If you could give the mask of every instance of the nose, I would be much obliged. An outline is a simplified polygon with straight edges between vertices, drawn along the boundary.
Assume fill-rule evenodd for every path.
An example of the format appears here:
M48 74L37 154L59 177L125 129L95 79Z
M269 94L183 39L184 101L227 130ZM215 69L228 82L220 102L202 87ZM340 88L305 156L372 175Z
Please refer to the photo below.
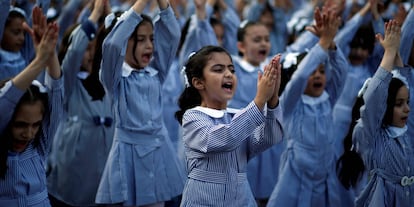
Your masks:
M23 32L19 32L17 36L18 36L18 40L22 42L24 42L25 38L25 33Z
M224 76L228 78L232 77L233 73L231 69L230 68L226 68L228 69L226 70L224 75L226 75Z
M410 108L409 104L405 104L405 108L404 108L406 113L409 113L410 112Z
M153 42L152 41L148 39L148 40L145 41L145 47L148 48L153 48Z
M34 138L36 131L33 127L28 127L24 130L23 135L23 137L28 140L32 139L33 138Z

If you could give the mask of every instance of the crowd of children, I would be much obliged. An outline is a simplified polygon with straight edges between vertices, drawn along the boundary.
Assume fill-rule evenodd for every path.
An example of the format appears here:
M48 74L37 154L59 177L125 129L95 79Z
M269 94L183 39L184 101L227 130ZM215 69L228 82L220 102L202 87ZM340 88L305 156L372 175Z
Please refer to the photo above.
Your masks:
M306 206L310 207L387 206L410 207L414 202L414 118L411 114L414 80L414 29L414 4L403 0L143 0L2 0L0 4L0 186L0 206L15 207L132 206L146 207L213 206L285 207Z

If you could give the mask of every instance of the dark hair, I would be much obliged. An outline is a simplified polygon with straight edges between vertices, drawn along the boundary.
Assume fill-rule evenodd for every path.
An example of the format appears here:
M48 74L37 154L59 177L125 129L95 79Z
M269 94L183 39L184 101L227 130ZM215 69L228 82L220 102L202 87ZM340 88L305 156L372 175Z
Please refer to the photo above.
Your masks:
M204 46L193 55L189 58L185 65L185 75L188 81L189 85L184 90L180 96L178 100L178 104L180 109L174 114L179 123L182 124L182 119L185 111L189 109L200 105L202 100L201 101L201 96L196 88L192 84L192 78L198 78L203 79L203 70L209 60L212 53L224 53L228 55L231 60L231 55L223 47L217 46L209 46Z
M86 79L82 79L81 81L83 86L88 93L92 98L92 100L102 100L105 94L105 91L99 79L99 74L100 66L99 64L96 68L92 63L92 68L91 72ZM65 32L61 42L58 54L59 61L61 64L66 55L67 51L69 48L72 42L72 33L79 25L80 24L75 24L68 28ZM94 56L93 61L93 63L94 63L98 56L100 58L103 56L101 55L97 56ZM97 51L96 47L99 47L97 43L94 50ZM91 41L96 41L96 39L95 39ZM100 62L101 59L97 60Z
M138 39L136 34L139 27L146 23L149 23L153 28L153 24L152 19L150 16L143 14L141 14L142 20L135 28L133 33L132 34L130 38L132 38L134 40L133 51L135 51L138 45ZM139 62L136 56L134 55L133 57L136 62L139 63Z
M360 117L360 112L359 110L362 105L364 105L363 97L358 97L352 111L352 121L347 134L343 141L344 148L344 152L342 156L338 159L336 166L338 173L338 177L344 187L348 190L351 186L355 187L357 182L360 178L365 168L363 161L358 153L352 147L352 133L357 121ZM393 117L393 112L397 93L400 88L405 85L401 80L396 78L392 78L388 89L387 108L383 118L382 125L384 127L391 125Z
M405 85L400 79L396 78L392 78L388 89L387 106L387 107L382 123L384 128L385 127L391 125L393 118L393 114L395 103L396 98L398 90L403 86L405 86Z
M20 12L15 10L11 10L8 15L5 23L5 27L6 27L11 23L12 19L19 18L24 19L26 22L26 18L25 15L24 15ZM18 9L22 10L19 8L18 8Z
M22 105L36 103L37 101L41 101L43 108L43 113L44 115L48 113L48 94L40 92L38 86L31 85L26 91L20 99L16 106L11 119L3 132L1 132L0 139L0 178L4 180L8 168L7 164L8 152L12 145L12 141L11 126L15 118L15 114L17 110L19 110ZM41 137L43 133L41 125L33 141L34 147L38 146ZM0 85L3 88L4 83Z
M183 46L187 36L191 21L191 18L187 18L186 22L184 24L181 29L181 34L177 50L176 54L179 55L180 52Z
M365 169L364 163L361 157L352 146L353 146L352 137L353 131L358 119L360 118L360 109L364 104L363 97L357 97L356 101L352 109L352 116L350 125L347 134L343 140L344 153L341 155L336 164L337 174L338 178L344 187L348 190L351 186L355 187L357 183L361 178L362 174Z
M350 43L350 47L353 48L360 48L367 49L371 55L372 51L373 52L376 40L374 30L371 24L364 24L366 25L361 25L356 32L351 42Z
M286 68L282 68L281 73L281 82L280 86L279 95L281 95L285 88L287 84L290 80L293 74L296 70L301 61L304 59L307 54L307 52L302 52L296 56L297 61L296 64L292 64L290 67ZM283 62L286 60L283 60L282 65L283 67Z
M62 63L62 62L64 58L71 43L71 35L74 30L79 24L73 24L64 32L58 52L58 58L61 65Z

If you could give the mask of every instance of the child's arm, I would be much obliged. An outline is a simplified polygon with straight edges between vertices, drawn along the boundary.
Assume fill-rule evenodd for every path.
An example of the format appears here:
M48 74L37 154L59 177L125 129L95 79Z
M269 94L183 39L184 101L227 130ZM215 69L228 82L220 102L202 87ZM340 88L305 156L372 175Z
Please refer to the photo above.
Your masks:
M400 39L400 27L395 20L391 20L385 24L385 31L384 38L381 34L377 34L376 38L384 48L384 54L379 68L371 80L363 96L365 104L361 109L362 131L357 134L363 133L363 136L356 137L363 148L372 146L371 144L382 124L382 120L386 111L389 84L392 77L391 71L394 67L395 58L399 49Z
M162 85L165 80L171 65L176 57L176 53L181 35L180 31L180 27L178 22L174 14L172 7L168 6L167 0L158 0L160 5L160 9L159 20L156 21L154 25L154 50L153 59L150 63L150 66L158 70L161 83ZM159 2L163 1L164 3Z
M4 39L3 38L3 34L6 21L8 16L11 3L11 0L4 0L0 2L0 40Z
M97 28L97 24L99 19L104 13L104 8L109 5L108 0L96 0L91 14L88 19L84 21L72 31L70 39L71 39L70 44L67 48L65 55L62 61L62 69L64 74L65 92L65 97L68 98L74 89L73 85L78 81L77 75L80 69L84 55L90 41L94 39Z
M34 60L27 66L25 70L12 79L13 84L18 88L22 90L26 90L30 86L32 81L38 76L45 66L51 66L53 67L48 67L48 71L51 76L56 79L60 77L60 67L59 63L55 64L55 57L56 53L55 49L57 41L56 33L58 29L56 24L52 24L46 25L46 17L42 15L42 10L38 7L33 8L33 30L26 24L24 26L27 32L31 34L36 50L36 56Z
M189 54L200 49L202 47L208 45L218 45L217 39L215 35L214 31L207 17L206 10L206 0L195 0L194 2L196 9L195 14L190 17L189 21L190 21L186 37L181 48L181 51L179 51L179 65L184 65L188 58Z
M401 45L405 45L402 47L400 47L400 52L403 62L403 63L407 64L412 50L414 37L414 28L413 30L414 24L414 4L413 6L408 14L408 15L404 21L402 28Z
M228 6L225 0L217 0L217 2L222 12L221 22L223 23L225 29L223 43L223 47L227 49L229 53L233 55L237 55L238 54L237 43L237 33L240 23L240 18L231 6Z
M380 66L381 67L390 72L393 68L394 67L395 59L397 56L399 50L400 44L400 39L401 29L398 25L398 23L394 20L390 20L389 22L385 23L385 34L384 38L381 34L377 34L376 37L377 39L383 47L384 49L384 53Z

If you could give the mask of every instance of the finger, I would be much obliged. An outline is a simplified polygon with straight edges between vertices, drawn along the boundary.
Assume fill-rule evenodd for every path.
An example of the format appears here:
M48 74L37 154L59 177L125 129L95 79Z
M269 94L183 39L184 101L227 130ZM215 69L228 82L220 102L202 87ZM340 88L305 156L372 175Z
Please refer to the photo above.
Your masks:
M382 34L378 33L375 35L375 37L379 42L383 42L383 38Z
M34 37L34 33L32 29L33 28L29 28L31 27L26 23L28 22L23 22L22 25L23 29L28 33L29 33L29 34L33 39Z

